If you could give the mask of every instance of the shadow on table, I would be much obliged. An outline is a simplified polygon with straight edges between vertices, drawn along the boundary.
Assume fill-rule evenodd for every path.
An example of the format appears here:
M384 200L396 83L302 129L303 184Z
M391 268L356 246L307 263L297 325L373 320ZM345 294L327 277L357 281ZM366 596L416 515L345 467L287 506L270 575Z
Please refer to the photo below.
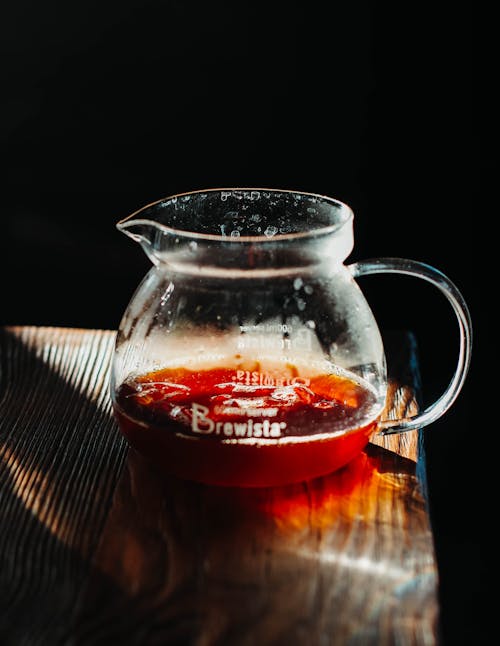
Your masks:
M6 329L0 335L0 523L0 637L2 645L35 644L98 644L275 643L320 644L332 634L377 644L382 631L395 636L421 633L431 639L436 632L435 577L430 529L414 463L374 445L341 471L308 483L264 490L221 489L161 476L132 450L128 454L111 415L107 392L107 368L113 341L113 334L66 330Z
M90 559L97 546L126 453L125 445L118 434L108 406L104 405L106 380L104 359L108 357L112 341L112 335L92 339L91 335L78 331L37 328L5 328L0 330L0 641L3 646L25 644L59 644L68 641L79 599L90 572Z

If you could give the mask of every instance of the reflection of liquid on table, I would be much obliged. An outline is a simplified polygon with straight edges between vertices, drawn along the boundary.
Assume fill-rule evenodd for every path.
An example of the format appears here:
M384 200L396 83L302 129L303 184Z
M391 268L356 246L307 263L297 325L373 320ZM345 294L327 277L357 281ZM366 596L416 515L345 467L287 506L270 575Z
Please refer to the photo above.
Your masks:
M435 573L431 553L424 557L429 539L424 508L415 479L413 463L400 457L396 473L392 454L373 446L339 472L304 484L258 490L203 487L156 475L139 454L130 453L97 556L98 575L88 593L94 602L102 601L102 575L127 595L128 602L147 616L154 607L155 621L172 626L163 636L173 641L178 629L177 620L190 616L193 621L182 630L187 643L195 643L202 633L209 643L247 643L342 644L355 635L364 643L384 643L382 636L406 635L409 643L432 643L435 615Z
M379 439L407 456L374 444L342 470L307 483L264 489L239 489L211 487L163 476L122 443L111 415L107 393L107 369L114 336L109 332L21 328L3 334L0 355L9 386L2 380L0 429L3 491L9 491L0 502L4 551L11 569L0 571L1 590L11 595L0 616L0 641L43 634L47 643L58 644L71 637L75 643L110 644L343 644L436 644L436 572L429 519L415 470L416 434ZM413 361L406 337L396 336L388 359L400 383L414 384ZM410 388L392 386L386 416L407 415L416 407Z

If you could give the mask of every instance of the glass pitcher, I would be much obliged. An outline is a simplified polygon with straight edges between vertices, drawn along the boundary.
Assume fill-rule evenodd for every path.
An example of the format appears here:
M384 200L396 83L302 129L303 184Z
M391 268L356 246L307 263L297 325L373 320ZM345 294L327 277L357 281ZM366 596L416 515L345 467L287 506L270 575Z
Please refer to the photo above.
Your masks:
M327 196L283 190L229 188L198 191L170 197L148 205L117 224L117 228L139 243L153 264L132 297L119 326L112 365L111 396L119 428L131 446L170 474L210 484L237 486L273 486L305 480L337 470L361 452L373 434L402 432L432 424L453 404L465 380L470 361L472 328L467 305L455 285L437 269L416 261L397 258L380 258L344 265L353 247L353 213L346 204ZM449 301L458 319L460 342L456 371L443 396L413 418L380 422L387 391L386 361L380 331L355 277L384 272L401 273L423 278L439 288Z

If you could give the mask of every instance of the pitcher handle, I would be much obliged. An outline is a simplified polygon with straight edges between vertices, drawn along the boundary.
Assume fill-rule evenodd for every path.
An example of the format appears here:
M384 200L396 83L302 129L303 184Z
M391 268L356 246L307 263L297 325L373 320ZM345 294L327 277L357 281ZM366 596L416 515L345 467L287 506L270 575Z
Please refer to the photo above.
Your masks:
M444 393L433 403L420 413L414 416L397 420L388 420L380 423L379 432L383 435L397 433L422 428L434 422L448 410L456 399L463 386L470 365L472 346L472 324L470 315L466 302L458 289L448 277L434 267L418 261L401 258L375 258L359 261L346 266L354 278L365 275L383 273L395 273L409 275L423 279L429 282L439 289L449 301L456 315L458 321L460 337L460 346L458 360L454 375Z

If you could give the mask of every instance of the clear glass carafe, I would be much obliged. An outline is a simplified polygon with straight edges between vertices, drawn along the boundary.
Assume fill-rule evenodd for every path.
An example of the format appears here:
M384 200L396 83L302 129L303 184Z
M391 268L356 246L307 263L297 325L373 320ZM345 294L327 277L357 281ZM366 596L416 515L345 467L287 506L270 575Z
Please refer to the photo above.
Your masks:
M282 190L252 189L214 189L173 196L147 206L117 224L118 228L140 244L153 264L128 304L118 330L112 369L111 396L121 431L133 447L165 471L181 477L217 485L266 486L295 482L322 475L342 467L361 451L374 433L401 432L431 424L452 405L466 378L471 352L471 322L465 301L454 284L437 269L409 259L381 258L344 265L353 247L353 214L349 206L327 196ZM459 324L460 342L456 371L446 391L437 401L413 418L380 423L387 392L386 361L380 331L370 308L355 279L359 275L392 271L422 278L437 286L453 306Z

